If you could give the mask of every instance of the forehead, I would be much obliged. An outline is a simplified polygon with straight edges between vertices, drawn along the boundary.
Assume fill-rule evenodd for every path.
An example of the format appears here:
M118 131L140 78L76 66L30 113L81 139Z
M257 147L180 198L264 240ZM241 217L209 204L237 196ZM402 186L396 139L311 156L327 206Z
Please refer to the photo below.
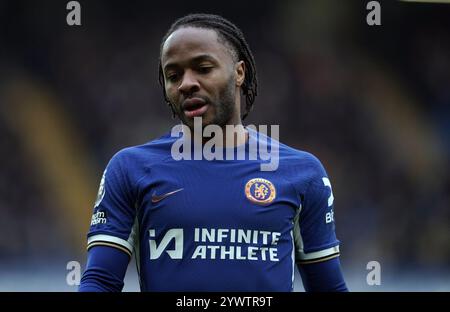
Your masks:
M218 35L215 30L195 27L187 27L178 29L171 34L164 43L162 50L161 57L163 67L168 63L177 62L181 62L189 59L201 54L207 54L219 60L223 60L224 56L231 60L231 56L224 44L219 41Z

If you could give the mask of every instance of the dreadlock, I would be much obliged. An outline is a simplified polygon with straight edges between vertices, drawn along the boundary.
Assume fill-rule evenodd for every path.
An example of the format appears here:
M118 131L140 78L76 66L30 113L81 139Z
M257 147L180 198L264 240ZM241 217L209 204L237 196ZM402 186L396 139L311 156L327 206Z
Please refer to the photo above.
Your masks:
M163 46L168 37L179 28L192 26L195 27L215 30L217 32L219 39L232 48L234 56L236 56L238 61L243 60L245 64L245 78L241 87L246 100L245 105L245 111L241 119L246 118L252 109L255 98L257 95L257 81L256 68L254 58L241 30L231 22L221 16L209 14L190 14L177 20L173 23L163 39L160 47L159 70L159 82L162 87L165 101L170 107L175 117L175 112L167 96L165 89L165 85L161 61L161 55Z

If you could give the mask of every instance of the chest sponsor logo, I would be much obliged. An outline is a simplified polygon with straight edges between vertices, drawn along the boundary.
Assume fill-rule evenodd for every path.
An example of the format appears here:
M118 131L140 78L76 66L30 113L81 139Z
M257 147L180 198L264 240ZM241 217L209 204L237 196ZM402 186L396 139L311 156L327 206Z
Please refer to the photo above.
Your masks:
M172 259L182 259L186 257L193 259L232 260L265 261L278 262L278 244L281 234L280 232L275 232L260 230L230 229L222 228L194 228L193 241L185 242L184 228L175 228L167 231L162 238L158 237L159 243L157 241L157 237L155 229L150 229L149 234L150 260L155 260L164 257L164 251ZM185 245L191 246L188 252L183 249Z
M164 251L173 259L181 259L183 254L183 229L178 228L174 229L167 231L165 235L161 241L158 246L155 239L152 239L156 236L154 228L149 230L149 236L151 239L149 240L150 254L150 260L157 259L161 256ZM174 239L175 243L174 249L170 250L166 250L169 244Z

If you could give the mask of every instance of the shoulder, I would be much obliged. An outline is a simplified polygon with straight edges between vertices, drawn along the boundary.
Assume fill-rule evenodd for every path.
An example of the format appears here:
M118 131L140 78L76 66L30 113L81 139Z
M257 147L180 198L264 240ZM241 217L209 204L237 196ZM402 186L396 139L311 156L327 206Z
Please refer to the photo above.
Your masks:
M258 147L262 146L267 145L271 151L278 150L278 152L280 159L290 166L305 166L313 168L320 168L322 165L320 161L316 156L309 152L302 150L296 149L283 143L278 140L268 136L261 132L256 131L250 128L247 128L252 137L258 141Z
M297 171L302 171L306 175L310 175L321 174L325 171L322 162L315 155L310 152L300 150L284 145L280 149L280 157L286 164L290 168Z
M280 168L283 174L294 186L299 193L305 193L311 184L322 184L323 178L327 178L327 173L322 163L317 156L310 152L296 149L284 144L280 144Z
M280 142L279 140L272 138L263 133L253 130L255 129L248 128L250 134L252 138L257 140L259 152L261 152L261 147L267 146L267 148L263 148L262 151L266 150L270 150L269 154L272 157L278 157L279 163L278 170L284 173L294 173L296 176L301 175L302 177L307 179L317 175L321 175L325 174L324 168L318 157L311 153L306 151L297 149Z
M177 139L170 136L170 132L156 139L140 145L133 146L122 148L112 156L107 166L107 171L114 171L123 176L127 176L134 180L133 177L137 178L147 173L153 165L171 157L170 151L172 143Z
M158 138L143 144L139 145L131 146L123 148L118 151L114 155L111 159L111 162L118 163L123 166L128 164L135 163L139 163L146 162L144 163L159 161L165 158L170 157L170 150L171 146L176 139L176 138L170 136L170 132Z

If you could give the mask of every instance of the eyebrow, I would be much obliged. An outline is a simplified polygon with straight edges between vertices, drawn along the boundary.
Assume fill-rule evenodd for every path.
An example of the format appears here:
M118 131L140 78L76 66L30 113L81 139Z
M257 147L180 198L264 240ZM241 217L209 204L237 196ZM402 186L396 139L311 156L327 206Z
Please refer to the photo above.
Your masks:
M192 64L193 63L199 63L203 61L209 61L215 63L217 63L217 59L209 54L202 54L197 56L196 56L189 60L188 62ZM179 67L180 66L176 63L169 63L164 66L164 70L166 71L166 70Z

